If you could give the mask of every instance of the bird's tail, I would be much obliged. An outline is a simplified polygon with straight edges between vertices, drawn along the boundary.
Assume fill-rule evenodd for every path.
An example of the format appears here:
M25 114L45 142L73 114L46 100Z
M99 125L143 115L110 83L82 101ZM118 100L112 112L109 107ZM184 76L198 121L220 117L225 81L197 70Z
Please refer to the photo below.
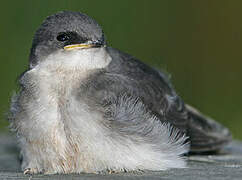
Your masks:
M212 119L202 114L197 110L189 105L186 105L190 118L189 124L188 127L188 135L190 138L191 144L191 148L190 152L193 153L198 153L212 151L216 151L220 149L226 144L231 141L232 137L228 129Z

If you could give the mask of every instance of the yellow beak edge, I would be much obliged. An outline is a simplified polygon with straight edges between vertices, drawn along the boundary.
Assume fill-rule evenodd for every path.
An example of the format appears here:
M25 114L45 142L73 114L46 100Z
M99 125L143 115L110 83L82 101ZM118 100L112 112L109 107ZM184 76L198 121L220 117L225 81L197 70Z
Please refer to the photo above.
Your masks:
M94 46L91 44L75 44L73 45L68 45L63 48L66 50L79 49L90 48Z

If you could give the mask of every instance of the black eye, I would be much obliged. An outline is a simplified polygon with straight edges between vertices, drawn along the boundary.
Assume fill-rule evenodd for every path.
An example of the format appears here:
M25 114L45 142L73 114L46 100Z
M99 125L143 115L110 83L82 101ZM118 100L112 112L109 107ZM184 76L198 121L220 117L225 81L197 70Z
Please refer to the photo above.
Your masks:
M57 37L57 40L60 41L66 41L70 39L70 35L66 33L61 33L63 34L59 34Z

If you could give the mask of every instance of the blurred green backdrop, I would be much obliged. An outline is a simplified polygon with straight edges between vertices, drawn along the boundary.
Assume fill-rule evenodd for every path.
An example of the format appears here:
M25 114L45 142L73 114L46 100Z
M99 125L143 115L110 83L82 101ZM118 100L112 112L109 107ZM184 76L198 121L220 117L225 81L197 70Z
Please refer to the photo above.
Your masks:
M183 1L179 0L175 1L167 0L158 1L136 0L122 0L118 1L110 0L42 0L40 1L27 0L23 1L1 1L0 14L1 25L0 32L0 80L1 84L0 93L0 131L6 130L7 122L3 115L8 111L10 98L16 88L16 77L26 69L33 34L45 17L58 11L65 10L81 11L96 19L102 26L107 37L109 45L117 48L134 55L149 64L165 70L171 74L173 83L179 95L186 101L230 128L235 138L242 139L242 94L241 96L242 85L241 81L242 73L241 69L242 63L242 13L241 9L242 5L242 1L214 0L203 0L199 1L185 0Z

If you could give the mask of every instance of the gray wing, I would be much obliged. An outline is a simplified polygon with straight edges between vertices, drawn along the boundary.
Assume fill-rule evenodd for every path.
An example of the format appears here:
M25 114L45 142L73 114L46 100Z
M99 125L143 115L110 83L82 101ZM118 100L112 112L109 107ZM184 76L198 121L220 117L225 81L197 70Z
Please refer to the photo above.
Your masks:
M137 59L127 54L121 52L112 48L108 48L109 53L112 57L113 61L109 66L107 70L110 74L114 75L118 75L126 81L118 89L129 88L125 91L131 92L135 96L142 100L142 101L152 113L156 115L160 120L164 122L168 122L177 126L181 131L185 132L187 127L188 119L188 115L183 102L177 95L165 74L159 72L148 66ZM113 86L117 86L116 84Z
M102 103L102 106L109 105L111 102L112 97L119 97L125 94L125 96L140 100L149 111L150 113L154 115L162 122L168 122L181 131L187 134L191 142L191 152L213 151L218 149L227 142L229 141L230 137L229 131L214 121L209 119L185 105L180 97L176 93L169 80L166 75L150 67L133 57L129 55L112 48L107 48L108 51L112 58L112 61L107 68L90 77L87 84L91 85L93 87L86 87L87 91L85 92L90 94L89 97L98 103Z

